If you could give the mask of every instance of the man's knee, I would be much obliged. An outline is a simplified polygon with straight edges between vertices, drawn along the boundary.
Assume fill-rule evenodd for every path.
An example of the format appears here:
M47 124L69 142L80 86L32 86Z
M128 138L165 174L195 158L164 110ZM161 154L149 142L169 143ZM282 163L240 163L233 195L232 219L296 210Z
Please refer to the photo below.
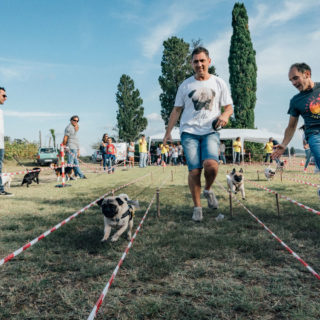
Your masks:
M216 160L212 159L206 159L205 161L204 159L203 166L205 171L218 170L218 162Z
M189 176L192 177L197 177L201 176L201 173L202 169L198 168L196 169L190 170L189 172Z

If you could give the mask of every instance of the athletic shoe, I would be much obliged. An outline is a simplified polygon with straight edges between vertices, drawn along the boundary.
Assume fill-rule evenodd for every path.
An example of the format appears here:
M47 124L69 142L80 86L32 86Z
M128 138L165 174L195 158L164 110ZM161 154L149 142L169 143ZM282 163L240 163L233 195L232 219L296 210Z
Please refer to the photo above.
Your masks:
M197 221L195 222L199 222L202 221L203 217L202 212L202 207L194 207L193 212L192 220Z
M3 192L0 192L0 196L5 196L9 197L14 196L13 194L5 191L1 191Z
M203 196L207 199L208 203L208 207L210 208L217 209L218 207L218 202L215 195L212 190L204 190L203 192Z

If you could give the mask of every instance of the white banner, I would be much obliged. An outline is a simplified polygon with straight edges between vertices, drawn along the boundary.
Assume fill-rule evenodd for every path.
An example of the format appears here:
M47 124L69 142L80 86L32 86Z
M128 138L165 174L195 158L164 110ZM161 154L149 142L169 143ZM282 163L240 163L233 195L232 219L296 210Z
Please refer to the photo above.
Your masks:
M116 158L117 162L126 160L127 154L127 144L125 143L113 143L116 149Z

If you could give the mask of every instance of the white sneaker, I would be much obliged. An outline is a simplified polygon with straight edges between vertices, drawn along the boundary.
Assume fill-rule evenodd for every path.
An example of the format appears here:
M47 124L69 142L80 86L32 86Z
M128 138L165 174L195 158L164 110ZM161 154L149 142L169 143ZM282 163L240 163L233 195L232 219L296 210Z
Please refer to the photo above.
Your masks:
M207 199L208 203L208 207L210 208L217 209L218 207L218 202L214 193L212 190L204 190L203 192L203 196Z
M194 207L193 212L192 220L197 221L195 222L199 222L202 221L203 217L202 212L202 207Z

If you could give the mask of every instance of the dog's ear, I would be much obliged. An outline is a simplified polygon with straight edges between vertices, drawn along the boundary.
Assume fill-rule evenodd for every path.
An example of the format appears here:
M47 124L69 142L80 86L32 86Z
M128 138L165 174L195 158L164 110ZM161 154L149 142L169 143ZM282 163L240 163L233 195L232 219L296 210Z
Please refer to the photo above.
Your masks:
M197 90L192 90L188 95L189 98L191 98L196 91Z
M242 168L238 171L241 173L243 173L243 169Z
M232 175L235 174L236 170L234 167L231 173Z
M115 200L117 201L120 206L125 202L119 197L118 196Z
M101 207L102 203L104 200L104 198L100 199L98 202L97 200L97 205Z

